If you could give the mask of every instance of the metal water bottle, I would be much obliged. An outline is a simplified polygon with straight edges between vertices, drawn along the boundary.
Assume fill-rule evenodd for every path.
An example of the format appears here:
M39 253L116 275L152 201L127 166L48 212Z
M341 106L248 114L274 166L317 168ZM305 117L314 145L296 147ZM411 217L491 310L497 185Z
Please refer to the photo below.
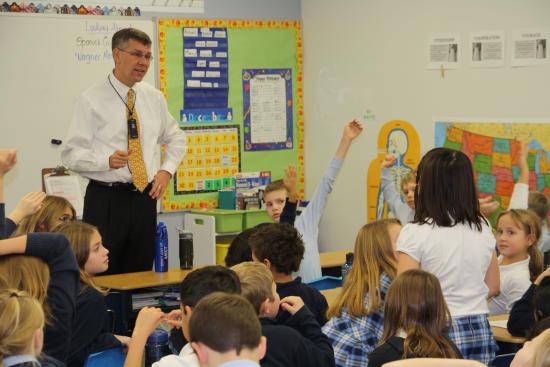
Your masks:
M161 358L170 354L170 351L168 343L168 333L164 330L160 329L156 329L149 337L145 346L145 362L144 366L149 367L155 362L159 361Z
M193 258L194 254L193 247L193 234L189 232L181 231L180 229L179 236L179 251L180 269L191 269L193 266Z
M154 271L157 272L168 272L168 239L167 230L166 226L164 222L159 222L157 226L155 241L155 248Z

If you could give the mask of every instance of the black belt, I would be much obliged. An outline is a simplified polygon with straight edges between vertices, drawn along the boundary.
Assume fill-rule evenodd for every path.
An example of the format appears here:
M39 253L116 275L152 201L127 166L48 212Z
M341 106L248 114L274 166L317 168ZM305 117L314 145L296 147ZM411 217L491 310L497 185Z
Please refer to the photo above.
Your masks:
M91 185L92 184L99 186L111 188L116 189L120 189L132 191L137 191L137 189L133 183L113 182L106 182L90 179L89 181Z

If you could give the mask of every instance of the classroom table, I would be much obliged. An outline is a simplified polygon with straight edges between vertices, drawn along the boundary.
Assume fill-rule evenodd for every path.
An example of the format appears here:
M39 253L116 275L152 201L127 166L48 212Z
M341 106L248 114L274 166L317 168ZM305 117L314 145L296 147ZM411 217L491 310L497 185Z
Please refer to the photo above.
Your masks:
M130 333L130 322L134 313L132 305L132 295L134 291L155 287L160 287L180 284L184 277L192 271L192 269L177 269L171 269L166 272L160 273L149 271L121 274L113 275L97 276L93 278L96 285L109 289L109 293L106 298L107 306L115 311L115 333L125 335Z
M325 252L320 252L320 258L321 268L325 268L338 267L342 266L345 262L346 258L346 254L354 250L337 250L339 251Z
M491 326L495 340L502 342L517 344L523 344L526 340L526 338L513 336L509 333L507 329L502 327L496 326ZM495 315L489 317L489 321L495 321L508 320L509 314L504 314L502 315Z

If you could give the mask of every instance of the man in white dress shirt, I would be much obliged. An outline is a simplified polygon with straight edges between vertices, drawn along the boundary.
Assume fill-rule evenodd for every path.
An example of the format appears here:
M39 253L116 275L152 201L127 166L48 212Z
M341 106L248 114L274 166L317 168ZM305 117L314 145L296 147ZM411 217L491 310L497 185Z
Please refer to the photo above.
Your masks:
M151 270L154 253L154 241L156 225L156 200L160 198L185 153L185 135L168 111L166 100L160 91L142 81L152 61L151 40L147 34L137 29L127 28L114 33L112 41L112 49L115 66L112 72L99 82L82 93L77 100L65 148L62 153L62 160L65 165L90 180L85 196L83 220L98 227L105 245L110 251L110 263L108 273L113 274ZM165 144L165 159L159 169L159 144Z

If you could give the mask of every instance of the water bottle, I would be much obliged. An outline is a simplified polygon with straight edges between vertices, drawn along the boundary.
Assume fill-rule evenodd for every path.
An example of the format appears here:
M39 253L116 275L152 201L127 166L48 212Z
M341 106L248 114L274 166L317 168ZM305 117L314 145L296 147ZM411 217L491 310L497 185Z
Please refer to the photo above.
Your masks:
M343 285L345 281L349 272L351 269L353 264L353 260L354 254L350 252L346 254L346 262L342 265L341 269L342 277L342 283Z
M189 232L185 232L180 230L179 235L179 251L180 269L191 269L193 266L193 234Z
M157 272L168 272L168 239L167 230L166 226L164 222L159 222L157 226L155 241L155 248L154 271Z
M149 337L145 346L145 362L144 366L149 367L155 362L159 361L163 357L171 354L168 343L168 333L164 330L160 329L156 329Z

